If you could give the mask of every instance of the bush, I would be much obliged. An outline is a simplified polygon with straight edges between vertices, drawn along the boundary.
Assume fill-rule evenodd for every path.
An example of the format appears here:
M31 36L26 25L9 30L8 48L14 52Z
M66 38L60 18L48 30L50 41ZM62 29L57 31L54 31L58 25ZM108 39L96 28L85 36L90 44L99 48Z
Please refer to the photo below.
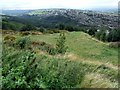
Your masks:
M16 40L16 42L17 47L19 47L21 49L28 48L26 47L30 46L31 42L29 38L27 37L23 37Z
M3 60L2 78L3 82L2 83L3 89L10 89L14 88L25 89L29 89L44 88L54 89L53 88L57 89L68 88L75 87L76 85L80 85L84 77L85 72L84 71L80 66L81 66L81 64L76 62L59 59L54 58L50 58L46 56L42 56L42 55L38 58L34 57L37 55L33 52L28 50L19 50L19 51L13 48L8 48L4 46L3 51L2 62Z
M36 41L32 41L31 44L34 46L40 45L40 43Z
M35 55L33 52L29 51L17 51L9 50L8 51L4 49L3 51L3 55L2 59L3 63L2 66L3 64L2 77L2 82L3 80L2 85L3 89L7 89L18 88L22 89L31 88L37 88L38 86L36 85L34 86L35 83L37 83L37 81L35 81L37 77L37 71L36 73L37 67L37 63L34 61L36 60ZM11 53L10 51L11 51L13 52Z
M31 35L41 35L43 33L36 31L31 31Z
M35 29L37 28L32 25L26 25L22 27L21 30L22 31L26 31L37 30Z
M8 35L4 37L4 41L15 41L16 38L15 37L11 35Z
M30 35L30 32L29 31L26 31L19 33L23 36Z
M64 52L66 52L68 47L66 46L65 45L66 40L65 33L60 33L60 35L57 41L56 48L57 53L64 54L66 53Z
M110 42L119 42L120 40L120 30L119 29L116 29L109 31L109 33L107 37L107 41Z
M40 44L39 48L41 49L39 50L45 51L49 54L51 55L55 55L56 53L56 48L52 45L48 44L44 42L40 42L42 43L38 43Z
M95 36L95 34L97 31L98 30L94 27L93 27L89 29L87 33L92 36Z
M11 35L6 35L8 36L5 36L3 41L5 45L6 44L10 46L14 46L15 44L16 37L15 37Z

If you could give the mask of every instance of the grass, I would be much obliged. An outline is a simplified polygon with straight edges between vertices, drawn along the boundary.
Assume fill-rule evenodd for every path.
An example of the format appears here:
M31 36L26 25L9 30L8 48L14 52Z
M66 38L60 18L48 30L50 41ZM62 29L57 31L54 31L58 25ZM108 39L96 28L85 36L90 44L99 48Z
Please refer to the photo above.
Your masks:
M80 59L92 61L98 61L106 63L108 63L108 62L113 64L116 65L118 64L118 53L117 49L109 48L107 44L107 43L98 42L92 39L92 37L87 34L86 34L82 32L71 32L66 34L67 40L67 42L66 43L69 48L68 52L72 53L78 56ZM34 42L34 40L37 41L42 41L47 42L51 44L55 44L56 40L56 38L57 38L59 34L46 34L48 35L44 34L46 35L30 36L30 37Z
M73 77L74 77L74 73L77 75L81 70L85 72L84 78L83 78L82 82L78 83L78 81L76 81L76 85L72 85L74 86L80 88L78 87L87 88L117 88L118 86L117 80L118 78L118 66L117 68L118 62L118 50L114 48L109 48L108 43L104 43L93 38L87 34L82 32L67 32L66 35L66 45L68 46L68 50L66 54L61 56L62 55L55 55L53 56L41 51L36 47L34 47L36 51L36 58L38 63L40 68L47 74L43 75L43 76L47 77L42 79L47 80L50 80L52 86L57 84L53 83L55 78L55 83L58 78L59 78L62 85L64 86L64 83L61 82L64 82L60 79L63 79L64 80L63 76L68 79L69 83L67 86L69 86L70 83L71 85L75 82L71 79L69 78ZM56 41L59 35L58 33L54 34L49 34L33 35L29 35L26 37L30 37L30 40L33 41L39 42L43 41L50 44L55 45L56 43ZM65 73L59 75L61 75L61 76L56 78L56 76L59 71L63 71ZM19 34L15 34L15 35L17 39L21 37ZM19 51L15 49L13 52L14 53L18 52ZM68 71L70 70L71 71L70 74ZM51 84L47 81L47 84ZM71 76L72 77L69 77L69 73ZM77 80L76 78L73 79ZM21 50L20 50L21 52L23 51ZM67 66L66 67L66 68L63 67ZM44 84L43 87L45 86Z

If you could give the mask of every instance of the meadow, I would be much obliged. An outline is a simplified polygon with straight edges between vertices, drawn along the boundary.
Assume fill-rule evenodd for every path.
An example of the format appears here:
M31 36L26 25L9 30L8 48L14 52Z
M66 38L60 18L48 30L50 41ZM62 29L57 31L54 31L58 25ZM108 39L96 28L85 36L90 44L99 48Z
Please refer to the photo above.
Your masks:
M13 31L3 34L3 65L3 86L6 88L32 88L36 87L41 88L55 88L59 89L64 88L118 88L118 48L113 48L109 47L109 43L100 41L87 34L83 32L66 32L65 34L66 40L65 44L68 48L65 54L58 54L52 55L45 51L42 45L43 43L50 46L51 47L56 47L56 43L58 39L60 33L56 33L50 34L49 33L43 34L44 33L38 34L40 35L36 34L21 35L21 32L11 32ZM29 39L26 43L25 39L23 40L25 45L24 48L20 48L21 43L20 40L24 38L28 38ZM42 46L42 51L41 49Z

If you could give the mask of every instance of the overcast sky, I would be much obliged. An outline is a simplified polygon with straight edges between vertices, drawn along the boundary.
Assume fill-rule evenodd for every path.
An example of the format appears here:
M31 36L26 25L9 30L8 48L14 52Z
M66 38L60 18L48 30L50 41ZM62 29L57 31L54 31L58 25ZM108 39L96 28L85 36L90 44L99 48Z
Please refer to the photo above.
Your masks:
M0 8L5 9L36 9L51 8L65 8L80 9L85 9L100 8L114 8L116 7L117 9L118 5L118 1L120 0L0 0Z

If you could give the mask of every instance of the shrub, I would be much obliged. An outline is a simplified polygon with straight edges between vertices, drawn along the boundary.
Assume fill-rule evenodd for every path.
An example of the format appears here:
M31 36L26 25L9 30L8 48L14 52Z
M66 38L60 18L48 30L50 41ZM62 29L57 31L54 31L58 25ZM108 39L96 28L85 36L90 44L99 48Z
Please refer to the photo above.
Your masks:
M3 60L2 78L3 82L2 83L3 89L10 89L14 88L27 89L46 88L54 89L53 88L62 90L60 89L64 88L71 88L77 86L75 85L80 85L84 77L85 72L84 71L81 66L81 64L71 61L64 60L62 59L50 58L46 56L42 56L42 55L38 58L34 57L36 56L34 52L27 50L19 50L19 51L13 48L8 48L4 46L3 51L2 62Z
M15 37L11 35L8 35L4 37L4 41L14 41L16 38Z
M51 55L55 55L56 53L56 48L53 46L48 44L48 45L45 46L47 52Z
M41 35L42 33L41 32L33 31L32 30L31 35Z
M8 51L4 49L3 54L2 60L3 62L2 77L2 88L5 89L19 88L23 89L28 88L36 88L39 86L35 84L36 83L38 82L36 80L37 76L38 73L36 72L37 68L37 63L34 61L36 60L35 55L33 52L29 51L14 51L12 50L13 53L9 52L11 51L9 49ZM36 85L34 87L34 84Z
M40 43L36 41L32 41L31 43L33 46L40 45Z
M28 31L23 31L25 32L21 32L19 33L23 36L30 35L30 32Z
M22 31L26 31L37 30L35 29L37 28L32 25L26 25L22 27L21 30Z
M55 55L56 53L56 48L52 45L48 44L44 42L41 42L39 48L41 49L39 50L45 51L49 54L51 55Z
M8 36L5 36L3 41L5 45L6 44L10 46L14 46L15 44L16 37L15 37L11 35L6 35Z
M60 35L57 41L56 48L57 53L64 54L66 53L64 52L66 52L68 47L66 46L65 45L66 40L65 33L60 33Z
M89 29L87 33L92 36L95 36L95 34L97 31L98 30L94 27L93 27Z
M26 47L30 46L31 42L29 38L27 37L23 37L16 40L16 42L17 47L19 47L21 49L28 48Z

